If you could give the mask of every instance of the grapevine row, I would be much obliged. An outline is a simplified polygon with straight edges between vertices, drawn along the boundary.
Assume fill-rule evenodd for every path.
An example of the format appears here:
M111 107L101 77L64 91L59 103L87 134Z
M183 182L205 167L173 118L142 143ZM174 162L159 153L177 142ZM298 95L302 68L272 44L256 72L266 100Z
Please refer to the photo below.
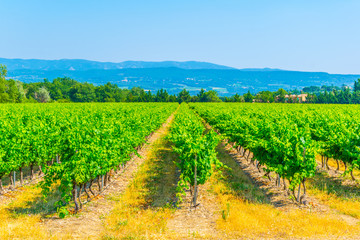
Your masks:
M222 133L230 142L234 142L237 148L248 150L248 156L253 153L253 162L256 161L258 167L263 165L268 177L270 172L275 172L278 176L277 183L280 184L280 178L287 179L290 184L289 188L294 193L295 186L299 186L299 191L297 197L298 202L306 193L305 181L314 175L317 166L316 155L321 154L323 160L331 158L344 162L345 166L349 166L344 173L351 172L355 168L359 168L360 158L360 111L358 107L339 105L291 105L279 104L275 105L261 104L192 104L191 106L210 124ZM300 188L303 184L304 195L300 196Z
M206 182L212 174L215 166L220 168L221 164L216 155L216 147L219 141L218 135L212 130L207 132L200 118L194 114L194 111L190 110L187 104L183 103L180 107L175 116L171 129L170 139L174 144L173 150L179 155L179 161L176 163L181 173L180 177L179 186L182 190L189 185L192 197L192 206L195 207L197 206L198 185Z
M313 176L316 170L316 149L315 142L312 140L310 131L307 123L301 119L296 118L295 113L274 111L270 108L259 105L239 104L223 105L225 104L193 104L192 107L211 125L219 131L231 142L235 142L235 147L245 149L248 153L248 157L252 152L253 156L252 162L256 162L257 167L263 166L263 170L270 179L270 172L275 172L277 176L276 181L280 185L281 179L287 179L289 183L289 188L297 200L301 202L304 198L306 193L305 180ZM299 191L296 197L295 190L295 186L299 186ZM300 195L301 185L303 189L303 195ZM287 184L283 181L285 189Z
M54 184L59 184L59 188L62 194L62 199L56 203L59 208L66 205L74 199L76 212L81 206L80 194L83 190L88 194L87 189L92 193L91 186L95 180L106 181L102 185L106 184L112 173L120 168L137 152L137 148L146 141L147 137L163 123L175 109L177 104L160 104L154 103L140 104L93 104L29 105L5 105L0 107L0 177L27 166L40 165L45 174L42 186L45 197Z

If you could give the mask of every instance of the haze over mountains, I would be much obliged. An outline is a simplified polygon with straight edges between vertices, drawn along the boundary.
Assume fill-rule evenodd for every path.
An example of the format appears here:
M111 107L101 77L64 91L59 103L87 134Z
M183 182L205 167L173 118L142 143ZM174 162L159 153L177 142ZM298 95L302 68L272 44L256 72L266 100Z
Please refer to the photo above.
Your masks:
M0 64L6 65L8 70L8 78L13 78L25 82L33 82L42 81L46 78L50 80L59 77L69 77L82 82L88 82L96 85L110 82L126 88L130 88L135 86L139 86L149 90L157 90L161 88L167 89L171 93L177 93L184 88L188 89L192 94L196 93L202 88L209 90L217 90L221 96L232 95L236 93L242 94L248 91L255 92L266 90L274 91L280 88L289 89L301 89L304 87L313 85L316 86L329 85L340 86L344 84L352 86L355 80L360 78L360 75L332 74L321 72L310 72L290 71L266 68L262 69L237 69L212 63L191 61L183 62L168 61L160 62L129 61L117 63L107 62L101 62L77 59L48 60L26 59L12 59L0 58Z
M126 61L118 63L108 62L102 62L79 59L70 59L50 60L28 59L10 59L0 58L0 63L7 65L8 70L29 69L34 70L45 70L49 71L56 70L79 70L81 71L98 69L96 70L111 70L129 68L164 68L175 67L185 69L235 69L230 67L224 66L206 62L189 61L183 62L170 61L156 62L134 61Z

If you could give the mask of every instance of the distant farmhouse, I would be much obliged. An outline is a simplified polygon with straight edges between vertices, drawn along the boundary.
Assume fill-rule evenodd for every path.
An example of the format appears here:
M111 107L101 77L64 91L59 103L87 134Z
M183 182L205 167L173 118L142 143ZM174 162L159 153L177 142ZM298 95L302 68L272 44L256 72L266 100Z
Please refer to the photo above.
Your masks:
M283 99L287 103L302 103L306 102L308 94L303 94L295 95L297 94L293 94L289 95L285 95ZM254 97L253 102L268 102L266 103L273 102L275 99L275 102L279 102L279 96L275 96L275 98L272 96L267 96L264 98L261 97L260 94L257 94L255 98Z
M306 102L306 97L307 99L308 94L302 94L296 95L292 94L294 95L285 95L285 101L288 102L297 102L301 103Z

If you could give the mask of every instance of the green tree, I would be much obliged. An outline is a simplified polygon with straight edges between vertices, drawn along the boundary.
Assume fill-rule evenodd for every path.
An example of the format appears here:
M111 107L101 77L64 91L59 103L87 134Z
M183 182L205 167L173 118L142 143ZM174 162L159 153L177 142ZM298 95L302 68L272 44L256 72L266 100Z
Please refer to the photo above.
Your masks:
M93 84L87 83L79 83L71 87L69 94L71 101L76 102L91 102L95 101L96 97L95 90L95 86L94 88Z
M252 102L254 98L254 96L250 93L250 89L246 94L243 95L245 103L246 102Z
M285 96L287 93L284 89L280 88L275 94L277 101L278 102L285 103L286 99L285 100Z
M316 95L317 94L308 94L306 101L309 103L317 103L318 99Z
M220 99L224 102L233 102L233 97L223 97Z
M16 86L18 90L19 95L18 98L19 96L18 102L24 102L28 99L26 99L26 95L23 85L23 83L19 81L16 81Z
M206 102L206 97L205 92L206 92L202 87L200 91L197 95L199 103L200 102Z
M177 97L174 93L174 95L170 95L168 99L168 102L177 102L178 100L177 101Z
M112 84L108 82L104 85L101 85L95 88L96 101L101 102L115 102L116 100L116 92L120 90L117 85L113 84Z
M235 102L244 102L244 100L241 96L236 93L232 98L232 101Z
M312 86L308 87L304 87L302 91L306 93L316 93L320 91L320 87L316 86Z
M67 77L62 77L64 78L57 78L50 82L46 79L44 81L44 86L49 90L51 98L55 100L65 99L69 99L70 101L70 92L71 88L80 83L75 80Z
M218 96L218 94L215 90L212 90L205 92L205 102L221 102L221 100Z
M50 101L51 100L49 91L44 87L42 87L38 89L39 90L35 92L35 98L38 102L45 103Z
M260 100L262 102L266 103L270 103L274 102L274 97L272 92L268 91L263 91L259 92L256 96L256 99Z
M7 81L7 91L9 98L9 102L16 103L16 102L20 102L20 95L18 89L16 85L16 81L11 79Z
M168 102L169 98L169 95L167 91L163 89L159 89L161 90L158 90L156 95L155 98L155 102Z
M144 101L143 96L144 98L145 93L143 89L139 87L134 87L130 90L133 100L132 102L142 102Z
M7 74L7 71L6 66L0 64L0 103L8 102L9 100L9 96L7 92L7 82L5 78Z
M127 96L126 98L126 102L135 102L135 98L136 99L132 93L131 91Z
M189 102L191 101L191 97L189 91L188 91L185 89L183 89L178 95L178 102L180 103L185 102Z
M354 87L354 92L359 92L360 90L360 80L359 78L356 82L355 80Z
M154 100L154 98L150 90L148 90L146 94L146 102L153 102Z

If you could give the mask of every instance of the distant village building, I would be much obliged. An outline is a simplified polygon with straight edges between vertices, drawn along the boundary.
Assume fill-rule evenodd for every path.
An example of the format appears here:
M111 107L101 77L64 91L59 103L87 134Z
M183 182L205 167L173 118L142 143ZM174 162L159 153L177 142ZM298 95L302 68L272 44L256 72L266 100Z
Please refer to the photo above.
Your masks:
M307 99L308 94L301 94L297 95L291 94L293 95L285 95L285 101L288 102L297 102L301 103L306 102L306 97Z

